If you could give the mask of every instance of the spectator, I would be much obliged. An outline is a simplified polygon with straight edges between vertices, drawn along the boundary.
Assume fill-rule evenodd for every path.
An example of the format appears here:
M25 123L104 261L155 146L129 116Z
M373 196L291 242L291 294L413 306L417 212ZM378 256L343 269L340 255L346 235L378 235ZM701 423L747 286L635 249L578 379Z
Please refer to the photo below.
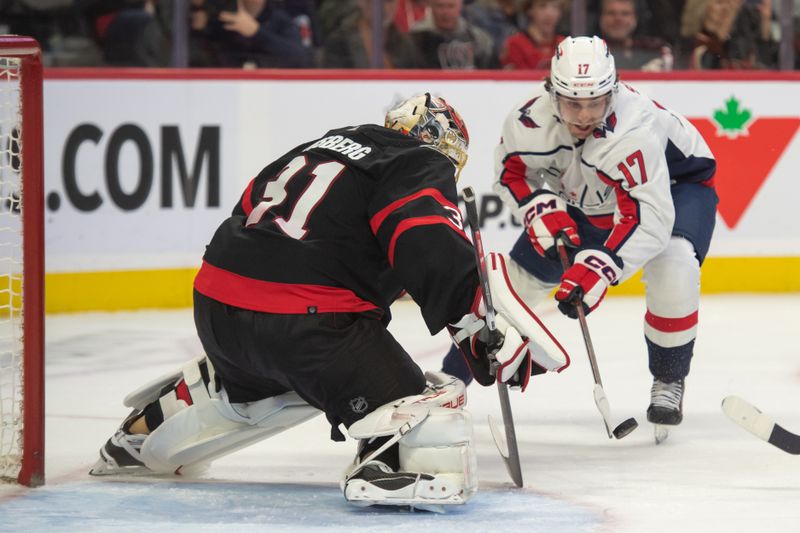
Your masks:
M395 16L395 23L398 29L404 33L408 33L414 24L428 17L430 12L429 0L399 0Z
M372 63L372 51L371 6L372 0L359 0L352 16L344 19L343 23L326 38L324 45L323 66L329 68L369 68ZM383 0L384 68L413 68L416 64L414 46L409 36L399 31L393 19L397 5L397 0Z
M556 47L565 37L555 32L563 13L563 5L561 0L527 0L523 8L528 20L527 28L510 37L506 42L501 57L501 62L504 68L511 69L548 69Z
M141 7L128 7L106 15L98 19L98 34L106 63L111 66L134 67L168 67L170 59L169 29L162 24L162 19L157 16L157 0L146 0Z
M650 71L666 71L672 69L673 62L671 49L664 40L653 37L636 37L635 32L638 23L635 0L604 0L601 5L599 21L601 36L607 43L616 63L617 69L634 69Z
M492 38L497 52L503 49L504 44L509 37L523 29L527 23L525 16L517 7L519 3L515 0L477 0L464 7L464 18L469 22L485 30Z
M206 54L193 57L193 66L254 67L281 68L303 68L311 66L311 50L303 45L300 32L288 13L280 7L275 7L266 0L239 0L237 11L216 11L217 0L192 0L192 14L193 46L201 47Z
M317 15L316 2L313 0L283 0L283 7L295 23L300 32L302 42L304 46L318 48L322 47L322 34L319 21Z
M685 0L648 0L647 4L651 14L652 23L648 32L651 36L660 38L666 41L674 50L679 46L680 40L680 24L681 14L685 4ZM641 20L638 28L641 30Z
M431 16L417 23L411 30L411 36L416 48L420 68L447 69L486 69L497 68L499 64L492 40L488 33L465 20L462 15L463 7L463 0L431 0Z
M768 23L765 19L762 26L762 17L771 21L771 0L761 0L755 5L744 5L743 0L687 0L682 23L682 35L687 36L692 35L693 44L689 57L689 67L695 69L746 69L763 68L776 62L775 43L772 42Z

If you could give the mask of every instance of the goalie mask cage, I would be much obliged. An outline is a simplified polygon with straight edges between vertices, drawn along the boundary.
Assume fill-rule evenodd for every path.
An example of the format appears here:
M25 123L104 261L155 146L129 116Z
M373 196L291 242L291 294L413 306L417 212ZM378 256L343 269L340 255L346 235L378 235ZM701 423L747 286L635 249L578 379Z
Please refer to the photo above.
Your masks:
M40 48L34 38L0 35L0 479L30 486L42 485L44 481L44 367L43 281L44 277L42 68Z

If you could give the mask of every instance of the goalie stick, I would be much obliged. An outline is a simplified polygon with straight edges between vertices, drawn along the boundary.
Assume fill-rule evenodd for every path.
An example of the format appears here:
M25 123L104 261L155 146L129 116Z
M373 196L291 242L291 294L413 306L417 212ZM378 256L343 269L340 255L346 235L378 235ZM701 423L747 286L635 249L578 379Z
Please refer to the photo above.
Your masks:
M790 432L778 424L747 401L737 396L728 396L722 400L722 410L732 421L757 437L788 453L795 455L800 455L800 435Z
M578 301L576 305L576 309L595 384L594 391L594 397L595 403L602 417L609 439L613 438L622 439L638 427L638 422L633 418L629 418L619 424L612 431L610 422L611 416L609 403L604 391L600 374L588 328L582 302ZM562 267L565 272L570 266L563 238L559 234L556 238L556 244Z
M509 474L517 487L522 487L523 483L519 453L507 385L498 380L496 381L500 401L505 437L504 441L495 421L489 416L489 426L496 445L503 459ZM490 331L495 337L500 334L496 329L495 317L484 259L483 247L480 233L475 194L471 187L466 187L463 192L468 222L472 236L478 269L478 274L486 308L486 322ZM496 376L499 365L492 353L491 357L491 373Z

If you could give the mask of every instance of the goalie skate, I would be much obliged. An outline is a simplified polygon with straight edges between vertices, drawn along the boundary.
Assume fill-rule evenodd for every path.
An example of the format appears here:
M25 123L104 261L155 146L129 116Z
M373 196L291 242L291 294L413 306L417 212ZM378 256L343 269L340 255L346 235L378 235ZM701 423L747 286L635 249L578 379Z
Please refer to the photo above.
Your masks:
M465 503L462 479L451 479L448 474L429 475L424 473L404 472L395 472L385 464L379 461L370 461L357 474L346 481L344 491L345 499L352 504L365 506L374 505L407 505L413 508L438 512L443 512L442 505L459 505Z
M139 475L152 473L141 460L140 449L147 435L135 435L126 433L123 429L118 429L100 450L100 457L89 473L96 476L109 475Z

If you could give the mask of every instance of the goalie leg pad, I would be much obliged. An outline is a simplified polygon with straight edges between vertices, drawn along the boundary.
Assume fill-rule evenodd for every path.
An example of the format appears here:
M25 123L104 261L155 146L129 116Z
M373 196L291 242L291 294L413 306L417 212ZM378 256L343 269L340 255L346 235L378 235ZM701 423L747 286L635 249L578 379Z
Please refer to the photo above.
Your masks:
M275 435L316 416L322 412L307 404L295 393L291 392L249 404L230 404L223 391L223 397L192 405L166 420L144 440L141 450L141 457L146 466L155 472L166 473L206 465L215 459Z
M347 428L353 438L368 440L378 437L389 437L383 445L363 458L357 457L355 463L346 473L341 483L346 501L359 505L406 505L421 507L465 503L477 490L477 464L473 443L471 415L461 408L464 389L463 382L442 373L426 374L430 382L432 377L439 379L439 383L445 382L443 394L411 396L381 407ZM378 457L392 446L399 446L400 472L393 472Z
M206 465L217 458L279 433L318 415L322 412L309 405L296 394L292 392L250 403L234 404L229 402L225 390L207 386L201 372L200 365L204 358L189 361L178 373L169 374L173 379L182 375L190 395L192 404L174 399L175 393L157 399L164 414L164 421L145 438L141 448L141 459L147 468L157 473L170 473ZM159 385L165 384L166 376L136 391L125 400L134 406L153 396ZM207 362L209 375L213 376L213 368Z
M477 491L477 463L473 444L471 415L465 411L432 406L423 420L399 438L400 472L391 472L378 461L369 460L357 467L355 475L348 476L344 482L344 496L347 501L359 505L407 505L421 507L432 505L449 505L466 503Z

